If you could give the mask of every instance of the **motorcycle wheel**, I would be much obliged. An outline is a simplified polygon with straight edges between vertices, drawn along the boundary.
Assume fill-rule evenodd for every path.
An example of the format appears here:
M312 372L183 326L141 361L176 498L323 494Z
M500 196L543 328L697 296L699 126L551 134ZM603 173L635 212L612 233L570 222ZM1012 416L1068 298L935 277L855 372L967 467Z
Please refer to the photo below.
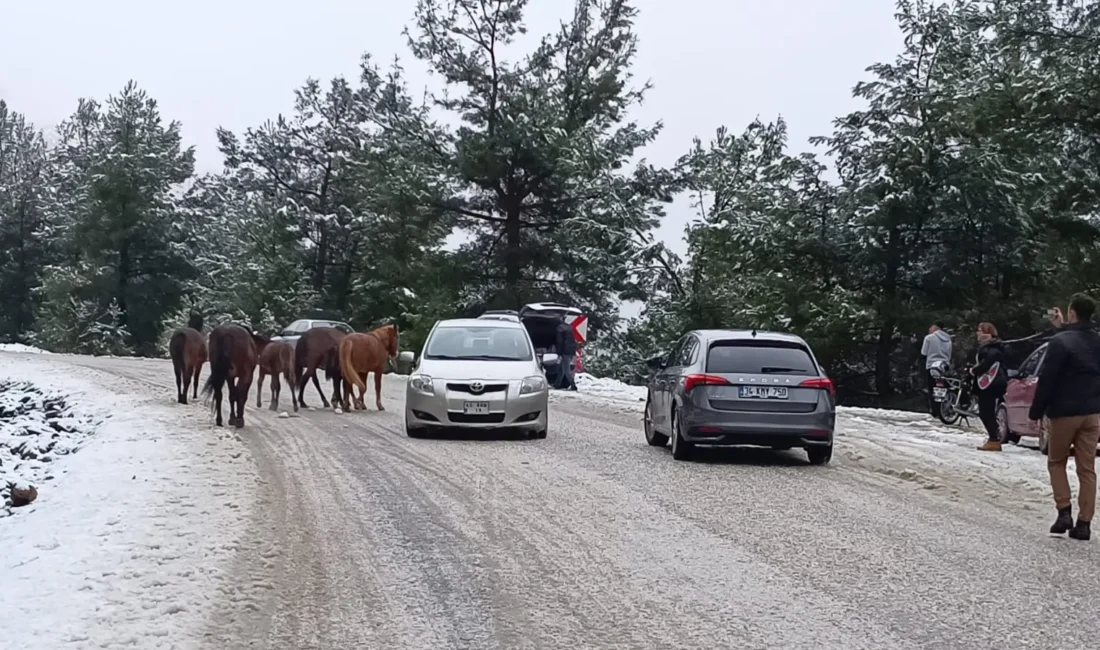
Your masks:
M961 417L960 413L956 410L951 402L945 400L945 401L937 403L936 414L940 421L947 425L953 425L957 423Z

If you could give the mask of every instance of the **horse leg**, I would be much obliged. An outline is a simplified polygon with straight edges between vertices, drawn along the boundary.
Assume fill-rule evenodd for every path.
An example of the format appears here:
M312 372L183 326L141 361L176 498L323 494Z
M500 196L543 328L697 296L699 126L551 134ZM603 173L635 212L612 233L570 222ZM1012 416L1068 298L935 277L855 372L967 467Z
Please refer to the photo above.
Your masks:
M270 411L278 411L279 396L281 391L281 383L279 373L273 373L271 376L271 396ZM262 389L262 380L257 388L258 394Z
M377 409L381 412L385 410L382 404L381 397L382 380L383 374L381 368L374 371L376 402Z
M240 406L240 397L238 389L238 380L235 378L227 378L227 382L230 406L230 413L229 424L232 426L237 426L237 416Z
M223 427L222 408L223 393L222 388L215 388L214 393L214 400L216 416L216 426Z
M257 408L262 408L262 391L265 375L265 371L261 368L259 371L257 385ZM274 394L274 386L275 376L273 375L272 390Z
M237 427L240 428L244 427L244 412L248 397L252 380L252 374L240 378L237 385L238 397L238 409Z
M177 371L177 381L178 403L186 405L188 402L187 397L189 392L191 376L189 370L190 369L185 366Z
M198 396L200 377L202 363L198 363L194 370L193 377L193 399L197 400Z
M317 367L312 367L310 371L313 384L321 398L324 408L330 408L331 405L329 401L326 397L317 376Z
M181 404L186 404L186 392L180 392L183 387L183 380L182 375L184 371L174 362L174 371L177 389L177 402Z

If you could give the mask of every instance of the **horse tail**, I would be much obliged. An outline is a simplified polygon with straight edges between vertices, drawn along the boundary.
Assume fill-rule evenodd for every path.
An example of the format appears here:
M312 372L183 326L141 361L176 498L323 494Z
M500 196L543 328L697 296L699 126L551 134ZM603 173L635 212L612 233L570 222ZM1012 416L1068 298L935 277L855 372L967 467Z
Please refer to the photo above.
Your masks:
M283 374L289 386L295 387L297 374L296 367L296 349L288 345L284 345L280 350L279 354L281 363L283 367Z
M209 360L210 371L202 392L204 398L211 396L216 390L220 391L228 380L231 371L233 355L233 338L222 331L215 330L210 336L210 346L211 352Z
M171 337L169 343L169 353L172 360L177 386L177 390L182 390L184 375L186 368L185 358L186 336L183 331L176 331Z
M352 353L354 345L353 339L349 336L343 338L339 345L339 362L340 370L346 382L364 392L366 391L366 386L352 366Z

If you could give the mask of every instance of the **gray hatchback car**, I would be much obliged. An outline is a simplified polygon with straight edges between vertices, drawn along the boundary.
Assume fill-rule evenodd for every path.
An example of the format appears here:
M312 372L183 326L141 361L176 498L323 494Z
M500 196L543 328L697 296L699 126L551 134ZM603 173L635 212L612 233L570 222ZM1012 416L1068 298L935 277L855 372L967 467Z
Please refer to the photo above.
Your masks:
M835 421L834 385L821 369L807 342L795 335L752 330L700 330L687 333L664 358L650 361L655 374L649 382L644 423L646 440L651 446L664 447L671 438L673 458L688 461L698 445L750 445L785 450L797 447L805 449L812 465L827 464L832 456Z

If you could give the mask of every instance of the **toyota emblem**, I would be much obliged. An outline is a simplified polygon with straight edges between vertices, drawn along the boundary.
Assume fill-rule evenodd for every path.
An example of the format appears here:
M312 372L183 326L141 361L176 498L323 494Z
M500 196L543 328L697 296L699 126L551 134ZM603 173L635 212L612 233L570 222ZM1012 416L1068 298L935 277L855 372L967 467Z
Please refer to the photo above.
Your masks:
M471 392L475 394L481 393L484 389L484 384L481 382L472 382L469 387Z

